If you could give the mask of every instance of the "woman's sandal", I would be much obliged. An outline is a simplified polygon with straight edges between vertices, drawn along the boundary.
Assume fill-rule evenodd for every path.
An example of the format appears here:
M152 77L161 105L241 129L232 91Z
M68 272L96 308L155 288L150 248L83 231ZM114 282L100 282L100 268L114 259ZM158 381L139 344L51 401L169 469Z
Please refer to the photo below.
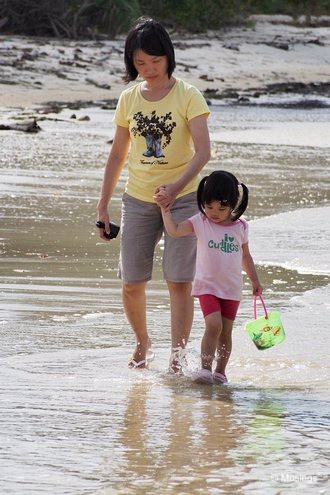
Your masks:
M151 349L150 347L147 351L145 360L136 361L133 357L133 356L129 359L128 366L129 368L134 369L143 369L148 368L150 363L154 360L155 354Z
M147 367L146 360L137 361L132 358L134 357L131 357L128 362L128 367L132 369L143 369Z
M154 360L155 356L154 350L153 352L151 348L150 347L147 351L146 356L146 360L147 366Z

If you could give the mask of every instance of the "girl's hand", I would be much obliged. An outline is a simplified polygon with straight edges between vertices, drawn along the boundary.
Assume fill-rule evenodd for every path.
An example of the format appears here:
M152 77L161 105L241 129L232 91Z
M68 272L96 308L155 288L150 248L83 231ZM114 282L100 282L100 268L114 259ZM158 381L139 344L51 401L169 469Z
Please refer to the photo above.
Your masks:
M252 283L253 295L258 296L260 296L262 293L263 289L259 282L255 282L257 283Z
M160 189L158 193L153 196L154 199L156 203L161 209L165 211L169 210L168 199L167 194L164 189Z
M177 192L176 187L175 189L174 184L163 184L165 185L161 185L156 188L154 197L156 202L159 206L163 208L167 208L171 206L174 202L176 198Z

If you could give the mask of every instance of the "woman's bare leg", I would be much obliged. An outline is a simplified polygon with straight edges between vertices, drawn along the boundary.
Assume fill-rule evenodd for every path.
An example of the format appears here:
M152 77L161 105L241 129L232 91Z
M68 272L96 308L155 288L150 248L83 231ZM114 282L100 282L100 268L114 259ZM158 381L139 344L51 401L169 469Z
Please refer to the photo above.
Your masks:
M183 283L171 282L167 281L168 289L169 289L171 313L171 333L172 351L179 348L185 349L190 335L193 320L194 310L194 301L191 295L191 282ZM174 372L181 370L181 365L177 366L178 363L174 359L171 364L171 367Z
M151 344L147 330L146 307L146 296L145 292L146 288L146 282L135 284L123 284L122 291L122 296L125 313L128 320L135 334L137 343L136 348L131 358L138 362L145 360L147 351L150 347Z

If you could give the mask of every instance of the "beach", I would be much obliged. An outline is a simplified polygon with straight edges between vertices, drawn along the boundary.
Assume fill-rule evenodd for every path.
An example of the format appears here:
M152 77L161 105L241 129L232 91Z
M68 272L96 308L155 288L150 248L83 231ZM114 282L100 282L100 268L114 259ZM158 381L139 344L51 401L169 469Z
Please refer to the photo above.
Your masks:
M104 168L114 130L114 106L122 87L122 40L81 42L0 37L0 122L12 124L35 118L40 128L39 132L0 131L0 249L0 357L0 492L10 495L241 495L325 495L329 490L329 337L328 326L330 282L329 233L329 152L330 118L328 86L330 28L293 26L282 18L259 23L252 29L238 28L201 37L177 36L177 76L197 85L207 96L211 111L209 122L213 154L202 174L218 169L230 170L249 187L250 197L247 213L250 246L264 290L263 294L268 310L279 311L287 337L281 344L260 352L245 331L245 323L253 319L253 300L248 279L244 279L243 297L234 327L232 356L228 368L228 387L193 384L191 375L199 368L199 349L205 323L197 303L182 376L169 375L170 325L169 300L161 268L162 240L157 247L152 281L148 285L147 316L155 357L148 370L128 370L127 363L136 342L123 312L120 281L117 277L120 237L108 244L99 240L95 226L96 206ZM112 220L120 224L121 200L127 173L124 169L112 202Z
M263 18L262 16L253 20L253 27L243 27L191 36L173 33L177 61L176 75L195 85L202 91L218 97L238 97L247 94L294 91L296 83L300 84L300 91L318 94L323 92L322 84L329 85L330 73L329 65L330 36L328 27L306 27L289 24L286 17L276 16ZM61 40L12 36L0 36L0 107L27 107L52 101L58 102L89 101L117 99L123 88L122 78L124 69L123 60L124 38L114 40L82 41Z

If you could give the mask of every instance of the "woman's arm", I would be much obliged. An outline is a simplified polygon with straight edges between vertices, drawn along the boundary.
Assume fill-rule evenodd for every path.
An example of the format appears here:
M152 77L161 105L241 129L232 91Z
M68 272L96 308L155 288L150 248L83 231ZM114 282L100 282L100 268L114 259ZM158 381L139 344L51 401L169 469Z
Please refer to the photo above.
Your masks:
M243 254L242 263L243 270L245 271L250 280L252 285L253 293L255 295L261 294L263 289L259 281L254 262L252 257L250 253L248 243L242 245L242 250Z
M167 184L163 184L158 187L155 192L156 196L161 189L166 192L166 195L161 195L159 198L160 205L165 207L173 203L176 197L181 190L199 173L210 158L210 141L207 123L207 115L204 114L191 119L188 123L191 135L193 140L195 152L185 171L179 179L175 183Z
M108 233L109 216L108 213L108 204L112 196L127 156L130 142L129 129L117 125L113 142L105 168L103 181L102 183L100 196L97 207L98 213L98 219L106 225L106 232ZM100 238L106 239L103 235L103 229L99 229Z

